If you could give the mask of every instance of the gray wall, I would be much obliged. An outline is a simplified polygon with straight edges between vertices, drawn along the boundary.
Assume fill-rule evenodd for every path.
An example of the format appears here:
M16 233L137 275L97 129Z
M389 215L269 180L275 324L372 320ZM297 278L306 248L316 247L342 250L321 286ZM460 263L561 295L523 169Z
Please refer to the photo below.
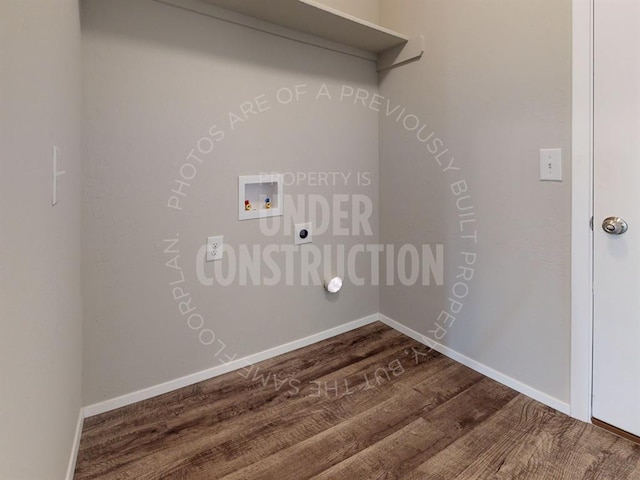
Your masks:
M381 242L445 243L445 285L441 287L395 287L381 289L381 312L424 334L428 334L443 309L448 310L448 299L464 264L460 251L477 253L474 275L461 312L440 342L465 355L560 400L569 402L570 306L570 218L571 0L409 0L402 2L382 0L380 14L383 25L411 35L424 34L427 46L424 59L389 72L381 77L380 93L405 107L428 125L421 135L436 134L424 144L392 117L380 116ZM539 179L538 148L561 147L563 152L564 183L541 183ZM460 211L449 184L466 180L470 197L459 206L473 208ZM438 153L445 168L453 156L458 170L443 172L428 149ZM460 237L477 231L477 243ZM465 223L461 233L459 221L475 218L475 223ZM464 296L465 288L458 286L457 294Z
M84 283L85 309L84 402L90 404L217 365L228 355L243 356L308 335L378 311L428 336L441 316L440 342L479 362L562 401L569 401L569 290L571 1L423 0L380 2L379 16L383 25L410 35L425 34L428 46L423 60L381 74L380 93L395 110L388 116L337 98L341 84L377 91L377 78L371 63L276 37L145 0L138 2L87 0L83 3L85 171L84 176ZM282 230L274 237L264 235L256 221L237 222L236 175L263 172L352 172L349 184L324 187L302 184L286 186L287 194L317 194L329 200L334 193L364 194L374 202L373 236L316 235L315 246L364 243L382 243L445 244L445 285L364 287L348 284L338 298L327 298L319 287L277 285L273 287L201 286L196 277L196 253L207 235L220 234L237 251L239 244L291 244L290 232ZM189 154L214 123L226 135L202 161L180 200L181 212L166 206ZM538 148L562 147L564 155L564 183L541 183L538 179ZM190 328L171 294L173 283L183 272L186 280L180 285L205 319L201 329ZM230 128L228 112L240 113L240 104L262 94L272 108ZM284 106L275 101L279 88L307 84L301 100ZM468 295L457 277L465 263L461 251L476 254ZM434 133L424 144L401 123L414 113L423 125L422 138ZM368 188L352 181L357 172L371 172L375 182ZM206 328L216 333L215 345L203 346L197 336ZM465 181L468 189L459 205L450 184ZM322 83L327 83L334 100L314 97ZM174 249L181 256L163 252L169 238L180 238ZM459 312L451 312L449 297L461 293ZM443 323L442 310L455 314L454 325ZM374 15L373 3L353 5ZM455 170L443 171L452 159Z
M315 194L332 201L332 194L360 194L370 198L376 213L378 190L378 113L337 97L342 84L376 91L378 82L373 63L262 33L147 0L137 2L90 0L82 2L84 88L83 266L85 310L84 401L87 405L218 365L229 355L245 356L378 312L378 287L359 287L347 282L339 296L329 298L320 286L282 285L268 287L201 285L196 278L196 253L208 235L224 235L225 243L237 250L239 244L292 244L291 232L282 230L274 237L262 234L259 221L237 221L237 175L265 172L340 172L351 175L346 186L339 180L335 186L315 186L315 181L285 186L285 194ZM214 124L226 134L210 154L199 154L203 161L181 200L181 211L166 207L187 156ZM201 328L191 329L172 295L171 283L180 279L179 266L187 279L181 286L205 319ZM336 236L331 231L313 238L316 246L378 242L377 212L371 219L373 235ZM262 95L272 108L230 128L229 112L240 114L240 104ZM308 84L300 101L285 105L276 101L278 89ZM163 253L168 244L162 240L179 237L179 259L171 263L176 254ZM198 340L205 328L213 331L218 339L207 347ZM356 172L370 172L373 183L367 187L356 184ZM334 97L314 99L323 82ZM306 221L309 215L299 214L295 221ZM281 254L276 260L281 268L286 266ZM206 275L212 274L213 264L206 264ZM190 177L193 173L188 166L183 172Z
M80 38L78 7L76 0L53 0L41 1L5 0L0 3L0 216L0 322L2 326L0 337L0 478L13 480L56 479L64 478L81 405L81 364L80 205ZM68 172L61 179L58 206L51 207L52 145L61 147L61 167Z

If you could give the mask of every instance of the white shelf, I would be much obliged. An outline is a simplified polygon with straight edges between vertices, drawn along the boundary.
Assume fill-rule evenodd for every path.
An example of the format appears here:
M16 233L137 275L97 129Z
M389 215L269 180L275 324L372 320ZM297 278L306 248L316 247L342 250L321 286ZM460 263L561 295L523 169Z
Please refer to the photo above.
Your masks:
M409 38L401 34L311 0L204 0L208 3L234 12L332 41L377 54L384 51L407 43Z
M376 62L379 71L420 59L425 51L424 37L420 35L411 38L319 3L315 0L154 0L157 2L188 11L270 34Z

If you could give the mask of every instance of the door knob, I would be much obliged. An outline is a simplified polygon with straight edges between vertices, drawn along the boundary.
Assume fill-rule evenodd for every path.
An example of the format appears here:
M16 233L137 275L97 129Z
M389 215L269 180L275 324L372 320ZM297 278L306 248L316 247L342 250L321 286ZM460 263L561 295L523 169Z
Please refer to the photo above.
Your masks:
M619 217L608 217L602 222L602 227L605 232L612 235L619 235L624 234L628 230L628 226L627 222L623 219Z

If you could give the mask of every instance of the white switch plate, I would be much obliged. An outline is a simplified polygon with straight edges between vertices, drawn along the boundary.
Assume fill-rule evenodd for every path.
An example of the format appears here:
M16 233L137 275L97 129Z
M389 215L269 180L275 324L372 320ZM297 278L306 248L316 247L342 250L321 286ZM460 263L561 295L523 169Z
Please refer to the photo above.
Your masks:
M558 147L553 149L540 149L540 180L545 181L562 181L562 151Z
M57 205L58 201L58 187L59 177L66 173L66 171L59 170L60 152L60 148L56 146L53 146L52 149L53 177L52 175L52 206Z
M312 223L304 223L302 224L295 224L294 229L294 245L298 245L302 244L311 243L312 241ZM301 236L301 232L306 229L306 236Z
M224 245L223 240L223 236L207 236L207 242L206 261L208 262L216 260L221 260L223 257L223 247Z

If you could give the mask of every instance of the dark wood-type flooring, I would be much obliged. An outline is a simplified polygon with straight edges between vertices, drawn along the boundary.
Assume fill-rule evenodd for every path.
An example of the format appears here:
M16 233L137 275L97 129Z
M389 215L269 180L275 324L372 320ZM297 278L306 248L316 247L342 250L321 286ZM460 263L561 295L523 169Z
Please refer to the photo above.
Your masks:
M75 479L273 479L281 480L324 479L507 479L640 479L640 446L592 425L581 423L487 378L435 352L378 322L348 333L208 381L85 420Z

